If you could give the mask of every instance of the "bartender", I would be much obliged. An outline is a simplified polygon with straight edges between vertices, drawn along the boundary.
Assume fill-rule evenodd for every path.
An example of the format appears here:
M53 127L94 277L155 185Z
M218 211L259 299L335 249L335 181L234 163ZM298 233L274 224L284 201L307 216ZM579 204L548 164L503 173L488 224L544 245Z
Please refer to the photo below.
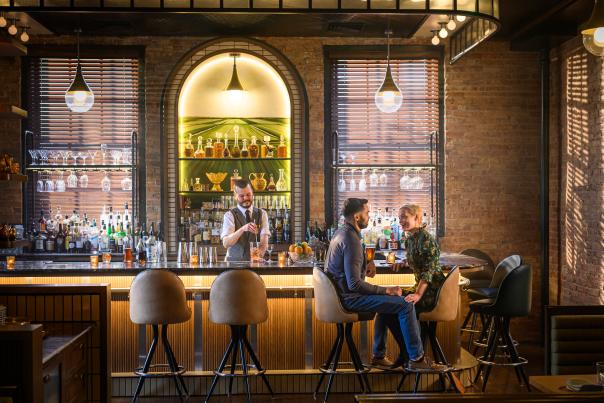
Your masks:
M253 206L254 195L250 182L245 179L235 180L234 187L234 196L237 203L236 207L225 213L223 220L221 237L223 245L227 250L226 261L250 261L250 242L255 242L260 241L261 254L266 250L270 233L268 221L268 216L266 211Z

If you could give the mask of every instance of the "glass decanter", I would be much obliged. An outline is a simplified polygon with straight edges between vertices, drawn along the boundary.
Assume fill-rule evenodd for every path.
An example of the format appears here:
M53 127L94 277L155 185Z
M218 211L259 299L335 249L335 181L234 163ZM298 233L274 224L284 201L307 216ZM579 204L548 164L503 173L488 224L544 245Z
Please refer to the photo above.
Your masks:
M205 149L204 151L206 159L207 158L214 158L214 151L212 143L212 139L207 139Z
M374 168L372 171L371 175L369 177L370 186L373 187L377 187L379 183L379 179L377 173L377 169Z
M200 182L200 178L198 177L195 178L195 183L193 185L193 190L196 191L201 191L202 187Z
M228 145L228 134L225 134L224 137L224 149L222 157L225 158L229 158L231 157Z
M272 172L269 176L269 181L266 187L266 190L269 191L274 191L276 190L276 186Z
M216 140L213 144L213 150L214 158L221 158L223 157L224 149L224 145L222 142L222 133L217 132L216 135Z
M185 144L183 152L184 152L184 157L186 158L190 158L194 156L195 149L192 143L192 136L193 135L189 134L188 140Z
M241 158L248 158L249 156L249 151L247 147L247 139L243 139L242 142L243 142L243 146L241 150Z
M67 188L77 188L78 184L78 179L77 177L73 171L69 171L69 175L67 179Z
M277 148L277 157L280 158L287 158L287 147L285 143L285 139L283 135L281 135L280 140L280 142Z
M260 157L263 158L267 158L269 153L270 145L270 136L266 135L263 138L263 143L265 143L261 145L260 152Z
M238 169L234 169L233 172L233 173L230 179L230 190L233 191L234 191L235 183L236 180L241 179L241 176L239 174L239 173Z
M361 178L359 181L358 186L358 190L361 191L366 191L367 187L367 183L365 178L365 174L366 170L364 168L361 172Z
M258 158L259 154L259 147L257 144L257 140L256 136L252 136L251 139L251 143L248 148L249 150L249 154L251 158Z
M203 139L200 135L200 137L198 137L198 141L197 148L194 153L194 157L197 158L203 158L205 157L205 153L203 145Z
M235 138L233 147L231 151L231 156L234 158L240 158L241 154L238 141L239 137L239 126L235 125L233 131L234 129Z
M107 172L104 172L104 176L102 180L101 181L101 188L103 192L110 192L111 188L111 181L109 177Z
M276 190L279 191L287 191L288 186L285 177L284 169L283 168L279 168L279 177L276 183Z

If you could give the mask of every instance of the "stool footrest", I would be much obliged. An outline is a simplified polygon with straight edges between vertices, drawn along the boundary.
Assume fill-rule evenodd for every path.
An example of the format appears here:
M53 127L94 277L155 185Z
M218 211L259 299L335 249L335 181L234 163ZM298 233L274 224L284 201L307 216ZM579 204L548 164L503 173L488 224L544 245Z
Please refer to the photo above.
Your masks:
M519 361L517 362L497 362L485 360L481 358L477 358L477 361L481 364L489 366L508 366L512 367L525 365L529 362L526 358L522 357L518 357Z
M319 367L319 371L325 374L343 374L341 375L350 374L360 374L367 373L371 371L371 369L364 365L362 370L347 369L341 370L339 369L334 371L334 370L323 365ZM344 362L340 361L337 366L343 365L354 366L353 362Z
M212 372L217 376L224 377L239 377L256 376L260 376L264 374L266 370L262 369L261 371L257 369L256 365L250 364L246 364L247 369L253 369L253 371L249 372L245 375L241 372L242 373L236 373L230 374L232 373L223 372L231 369L231 365L225 365L222 373L216 370ZM236 372L239 368L242 372L242 364L235 364L235 370Z
M143 368L139 367L134 370L134 374L135 374L141 377L164 377L182 375L187 371L182 365L178 365L178 371L172 371L150 372L142 372ZM170 364L153 364L149 366L149 369L158 368L170 368Z

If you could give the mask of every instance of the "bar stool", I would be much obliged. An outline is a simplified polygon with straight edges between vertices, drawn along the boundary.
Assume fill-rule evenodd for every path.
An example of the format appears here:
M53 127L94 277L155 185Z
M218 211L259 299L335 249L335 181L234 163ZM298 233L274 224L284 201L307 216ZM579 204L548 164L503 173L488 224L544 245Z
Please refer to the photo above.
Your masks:
M523 263L523 258L519 255L510 255L501 261L496 267L488 287L483 287L469 288L466 290L468 296L471 301L476 301L482 299L494 298L495 297L502 282L509 272ZM480 347L486 348L486 343L487 333L490 327L490 322L488 317L480 314L473 309L471 304L468 312L461 327L461 333L465 332L469 333L468 346L468 352L474 344L474 356ZM480 317L481 329L477 330L477 322ZM478 341L474 341L474 335L479 333ZM468 321L471 321L471 325L468 327Z
M191 316L191 309L187 306L185 289L181 279L171 271L156 269L148 269L138 274L131 284L129 297L130 301L130 318L133 323L141 325L152 325L153 337L151 345L142 367L138 368L133 372L140 377L137 386L132 402L136 402L141 391L146 378L173 377L181 401L188 396L188 391L185 385L183 377L185 370L183 366L178 365L167 336L168 325L182 323L188 321ZM161 339L168 364L151 364L158 342L160 324L161 326ZM154 368L166 368L170 370L158 372L148 372Z
M268 309L266 289L263 281L258 274L246 269L237 269L224 272L217 276L211 287L209 301L209 319L212 323L229 325L231 330L231 339L226 351L218 367L214 372L215 375L205 401L208 402L217 384L219 378L224 377L229 378L229 395L231 394L234 377L243 377L246 389L247 401L251 402L251 392L249 382L249 376L260 376L272 396L273 391L262 367L247 337L247 329L249 325L261 323L268 319ZM247 363L245 351L249 354L253 364ZM240 364L236 364L238 351L240 355ZM226 365L230 355L232 364ZM241 367L241 373L236 373L237 367ZM223 372L226 368L230 369L230 373ZM248 368L255 369L251 374Z
M315 313L318 320L323 322L336 324L338 332L326 362L319 369L321 373L320 378L314 392L315 399L326 375L330 374L324 396L324 402L327 401L334 377L338 373L338 364L351 364L340 362L339 359L345 339L351 356L354 371L346 371L357 375L363 392L371 393L371 388L366 374L370 370L364 366L360 357L352 336L352 327L355 322L370 320L376 315L372 312L348 312L342 305L336 287L327 273L316 266L313 270L313 283L315 303Z
M459 270L456 266L448 274L437 293L435 305L431 311L425 312L421 312L419 316L422 337L422 341L426 344L426 338L430 344L434 361L447 366L447 370L438 372L443 389L445 388L443 374L446 374L449 379L452 386L458 391L463 391L463 387L459 381L457 381L451 371L454 369L449 363L436 336L436 330L438 322L443 322L455 320L457 316L459 304ZM430 373L433 371L414 371L406 369L397 387L397 392L399 392L405 380L409 373L415 373L415 381L413 393L417 393L420 380L422 373Z
M483 381L482 391L485 391L492 366L510 366L514 367L519 383L524 382L528 390L531 390L524 368L528 361L524 358L519 356L516 346L510 334L510 320L514 317L524 317L530 315L532 291L532 272L530 266L522 265L512 270L504 279L495 299L479 300L471 303L472 307L480 313L492 316L493 329L489 337L486 350L478 360L480 364L474 382L478 381L483 370L485 370ZM498 346L505 349L507 354L502 357L508 362L496 361L496 352L500 338L506 344Z

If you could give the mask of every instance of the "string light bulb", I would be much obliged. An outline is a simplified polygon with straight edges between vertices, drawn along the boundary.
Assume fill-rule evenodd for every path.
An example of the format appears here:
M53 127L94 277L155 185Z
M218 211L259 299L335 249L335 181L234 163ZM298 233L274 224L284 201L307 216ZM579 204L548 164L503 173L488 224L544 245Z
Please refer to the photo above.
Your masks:
M0 28L2 28L6 27L7 23L7 21L4 15L4 13L0 13Z
M450 18L447 24L447 29L451 31L452 31L456 29L457 25L453 16L450 16Z
M18 21L18 19L12 19L11 22L11 24L8 29L8 33L13 36L17 34L18 30L16 25L16 21Z
M444 22L439 22L439 23L441 27L438 33L438 36L443 39L447 38L448 36L448 32L446 28L446 23Z
M29 34L27 33L27 29L29 29L29 27L25 26L22 27L22 32L20 36L20 40L25 43L26 42L28 42L30 38Z
M438 35L438 30L431 30L432 34L433 32L433 36L431 39L431 43L435 46L439 45L440 41L440 39Z
M455 19L459 22L463 22L465 21L467 17L465 15L461 15L459 14L455 16Z

